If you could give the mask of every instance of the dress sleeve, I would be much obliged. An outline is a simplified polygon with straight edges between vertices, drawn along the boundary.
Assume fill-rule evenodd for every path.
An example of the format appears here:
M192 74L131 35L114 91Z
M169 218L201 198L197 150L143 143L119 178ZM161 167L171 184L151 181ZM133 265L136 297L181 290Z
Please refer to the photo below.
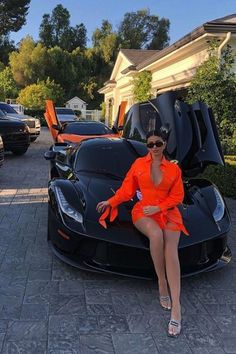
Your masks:
M138 184L137 179L135 175L135 170L136 166L135 162L134 162L129 170L126 175L121 186L116 192L114 196L107 200L112 208L113 208L117 206L123 202L130 200L134 195L138 187Z
M181 169L176 165L176 176L172 186L166 199L159 203L158 205L161 211L162 211L173 208L182 202L184 198L184 189L183 185Z

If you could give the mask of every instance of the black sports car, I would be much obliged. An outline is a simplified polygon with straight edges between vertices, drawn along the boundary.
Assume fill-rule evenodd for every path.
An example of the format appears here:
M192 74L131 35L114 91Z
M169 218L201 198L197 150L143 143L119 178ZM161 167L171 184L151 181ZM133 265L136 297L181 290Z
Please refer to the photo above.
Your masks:
M150 278L155 274L149 251L149 246L147 238L137 231L132 223L130 212L138 197L138 193L133 199L119 206L119 217L105 229L98 222L99 216L96 210L97 203L111 196L121 184L124 176L132 163L137 157L144 156L147 152L146 146L141 142L119 138L92 138L81 142L77 147L64 143L56 143L45 154L45 158L51 161L51 179L49 183L48 234L48 240L55 254L64 261L79 268L96 271L111 272L129 276ZM187 178L185 182L185 200L179 207L190 236L181 235L179 250L182 276L219 268L230 261L230 252L227 246L227 235L230 225L229 215L223 199L216 186L203 179Z

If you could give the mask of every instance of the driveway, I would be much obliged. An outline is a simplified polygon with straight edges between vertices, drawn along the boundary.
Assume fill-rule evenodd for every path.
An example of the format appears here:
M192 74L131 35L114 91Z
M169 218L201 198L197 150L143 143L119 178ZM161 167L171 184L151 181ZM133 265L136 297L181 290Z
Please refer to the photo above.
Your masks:
M31 145L27 153L19 158L7 153L4 165L0 170L0 353L39 354L43 353L64 354L80 353L85 354L104 353L129 354L183 353L207 354L236 353L236 257L236 200L227 199L232 218L232 226L229 238L229 244L233 253L233 261L222 270L184 279L182 283L183 334L177 339L167 338L166 331L169 314L161 309L158 302L157 286L154 281L136 280L110 275L95 274L79 270L63 263L53 256L46 242L47 226L47 188L49 163L44 160L43 155L52 142L47 129L43 128L39 139Z

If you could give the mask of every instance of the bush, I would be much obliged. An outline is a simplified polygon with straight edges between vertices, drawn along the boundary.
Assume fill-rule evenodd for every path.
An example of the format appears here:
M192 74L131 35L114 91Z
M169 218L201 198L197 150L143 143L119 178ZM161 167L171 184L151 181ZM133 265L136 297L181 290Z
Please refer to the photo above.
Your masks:
M208 166L204 172L201 176L202 177L207 179L216 184L219 189L225 197L230 197L236 199L236 157L234 156L232 160L228 160L228 157L226 157L226 161L231 161L225 163L225 166Z

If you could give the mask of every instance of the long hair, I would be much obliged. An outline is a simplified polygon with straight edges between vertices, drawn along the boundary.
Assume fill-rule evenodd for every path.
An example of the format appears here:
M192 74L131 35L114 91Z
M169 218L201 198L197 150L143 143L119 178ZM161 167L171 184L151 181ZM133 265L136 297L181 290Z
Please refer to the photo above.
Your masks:
M163 127L159 127L161 128L157 128L154 130L149 131L146 136L146 141L149 137L154 136L161 137L164 142L165 140L165 143L168 139L169 132L168 132L167 128Z

